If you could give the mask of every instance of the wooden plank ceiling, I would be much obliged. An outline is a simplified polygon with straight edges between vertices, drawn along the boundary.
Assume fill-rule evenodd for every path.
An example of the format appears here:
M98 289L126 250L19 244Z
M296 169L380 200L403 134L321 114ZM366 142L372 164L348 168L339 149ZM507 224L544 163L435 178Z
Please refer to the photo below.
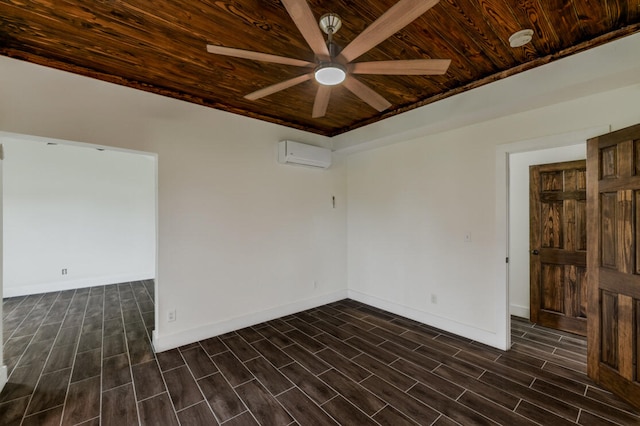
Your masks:
M314 56L279 0L92 0L0 0L0 54L211 107L329 136L333 136L595 46L638 31L640 27L640 1L633 0L442 0L418 19L359 58L356 62L398 59L442 58L452 60L448 72L441 76L380 76L358 75L358 79L385 97L393 106L379 113L343 87L333 87L326 117L310 118L318 83L312 80L255 101L246 100L243 96L266 86L309 72L301 68L214 55L206 52L206 44L213 44L314 61ZM308 0L316 19L328 12L338 13L344 24L333 39L343 48L377 18L395 4L396 0ZM534 30L533 41L523 47L510 48L508 40L511 33L526 28Z

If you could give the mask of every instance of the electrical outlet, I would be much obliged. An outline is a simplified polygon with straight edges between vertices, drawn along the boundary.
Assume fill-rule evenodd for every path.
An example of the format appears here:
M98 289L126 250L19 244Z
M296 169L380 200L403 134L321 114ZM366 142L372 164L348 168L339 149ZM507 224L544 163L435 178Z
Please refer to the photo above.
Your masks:
M430 299L431 299L431 303L433 304L437 304L437 295L435 294L431 294Z
M67 275L67 268L63 268L61 271L62 276L63 275Z
M472 242L471 232L469 232L467 231L464 235L464 242L468 243Z
M316 281L314 281L314 289L317 289L318 287L318 282Z
M167 320L168 322L172 322L176 321L176 311L174 308L167 313Z

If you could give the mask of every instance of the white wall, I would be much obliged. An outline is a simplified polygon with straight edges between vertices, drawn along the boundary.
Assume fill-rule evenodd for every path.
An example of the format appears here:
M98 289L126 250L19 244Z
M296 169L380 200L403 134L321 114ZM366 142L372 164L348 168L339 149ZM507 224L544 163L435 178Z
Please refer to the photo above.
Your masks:
M0 326L0 390L2 390L7 381L7 374L8 370L6 365L4 365L4 353L3 349L4 343L3 328L5 327ZM0 299L4 298L3 292L2 279L4 264L0 261ZM4 161L0 157L0 188L3 188L3 165ZM0 259L2 259L3 251L2 234L3 236L3 227L0 225ZM3 203L2 196L0 196L0 223L2 222L3 208ZM0 318L4 318L3 313L3 304L0 303Z
M94 147L57 144L51 140L39 140L0 135L0 142L4 147L4 245L5 249L3 286L5 297L155 278L156 233L156 177L154 156L107 150L99 151ZM68 273L62 274L63 267Z
M326 138L239 116L6 58L0 56L0 130L156 153L158 157L158 248L156 349L162 350L346 296L346 181L344 164L339 160L327 171L277 164L277 141L287 139L328 146L331 142ZM170 309L176 309L177 321L169 323L165 320ZM336 209L332 208L331 197L336 196Z
M638 122L637 105L640 100L640 84L632 86L452 130L406 141L348 156L348 216L349 294L356 298L498 347L507 346L507 268L504 260L507 255L506 210L506 167L496 158L501 145L550 135L567 133L601 124L616 130ZM465 232L471 232L472 242L464 243ZM437 294L437 305L430 302L430 294Z
M586 143L582 142L574 145L519 153L514 153L509 156L509 287L510 314L526 318L530 318L529 299L530 278L529 251L529 166L534 165L586 159Z

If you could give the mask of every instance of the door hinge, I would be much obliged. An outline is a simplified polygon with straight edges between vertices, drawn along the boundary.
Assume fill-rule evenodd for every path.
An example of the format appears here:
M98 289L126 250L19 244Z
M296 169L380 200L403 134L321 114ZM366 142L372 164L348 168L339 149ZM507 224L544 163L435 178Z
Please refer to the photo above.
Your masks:
M509 257L506 257L505 263L509 263Z
M0 144L0 160L4 160L4 151L3 144Z

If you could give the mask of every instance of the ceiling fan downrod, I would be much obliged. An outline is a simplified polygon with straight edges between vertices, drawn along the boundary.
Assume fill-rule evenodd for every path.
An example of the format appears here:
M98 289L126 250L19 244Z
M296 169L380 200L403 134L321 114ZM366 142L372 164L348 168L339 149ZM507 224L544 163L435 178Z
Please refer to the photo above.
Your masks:
M314 76L317 82L325 86L334 86L343 82L346 77L346 67L342 64L333 61L340 52L339 46L333 42L332 35L341 27L342 22L339 16L333 13L327 13L322 16L319 21L319 25L322 31L327 34L327 45L329 53L329 61L320 63L314 72Z

